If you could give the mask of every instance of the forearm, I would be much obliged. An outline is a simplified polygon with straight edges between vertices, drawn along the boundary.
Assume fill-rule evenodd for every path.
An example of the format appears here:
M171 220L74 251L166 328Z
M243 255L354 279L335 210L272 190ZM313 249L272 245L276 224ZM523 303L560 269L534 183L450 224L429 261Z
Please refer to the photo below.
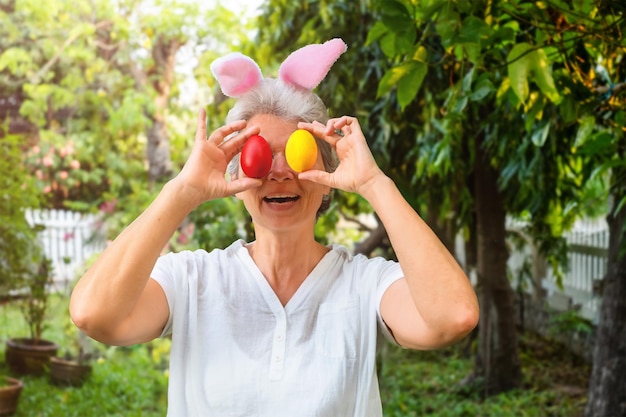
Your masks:
M368 200L382 221L403 271L413 301L425 324L433 331L445 333L448 328L452 335L465 325L464 320L470 321L466 326L473 327L471 323L477 315L478 307L472 286L458 263L430 228L406 201L391 179L380 173L362 192L362 196Z
M170 181L163 189L150 206L110 244L79 281L73 291L70 303L70 310L73 319L79 327L101 332L118 327L131 313L146 286L155 262L175 230L185 217L197 204L181 195L183 191Z

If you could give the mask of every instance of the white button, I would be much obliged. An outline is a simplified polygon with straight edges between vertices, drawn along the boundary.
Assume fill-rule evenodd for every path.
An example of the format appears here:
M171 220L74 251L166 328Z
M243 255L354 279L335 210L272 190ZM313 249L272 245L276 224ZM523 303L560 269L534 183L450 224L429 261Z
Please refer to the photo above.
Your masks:
M281 360L281 356L280 355L276 355L274 358L275 362L279 362Z
M282 341L283 340L283 336L282 334L278 334L280 335L276 335L278 336L276 337L278 341Z

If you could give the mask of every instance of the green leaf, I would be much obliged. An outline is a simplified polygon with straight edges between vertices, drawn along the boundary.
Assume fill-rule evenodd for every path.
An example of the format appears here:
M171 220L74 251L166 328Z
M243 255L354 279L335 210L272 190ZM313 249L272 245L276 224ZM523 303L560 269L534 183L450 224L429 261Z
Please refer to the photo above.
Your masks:
M622 110L618 110L620 111L617 111L614 118L614 122L615 122L618 128L623 129L626 124L626 113Z
M380 40L380 45L381 49L386 56L390 58L397 56L397 50L396 46L397 44L396 40L397 36L395 32L388 32L384 34Z
M458 45L455 49L456 55L460 61L465 57L474 65L480 65L481 51L480 45L477 43L464 43Z
M17 76L25 75L28 71L33 69L33 64L31 56L28 51L20 48L12 47L3 52L0 56L0 71L7 69L13 74Z
M419 7L416 8L416 18L422 21L426 21L435 19L434 15L444 6L445 6L448 0L432 0L420 2Z
M388 32L381 37L380 42L380 47L385 55L390 58L396 57L398 55L402 55L408 53L413 48L417 34L414 28L403 33Z
M462 97L458 97L458 98L454 104L453 112L456 113L462 113L465 109L467 105L468 101L468 97L466 96L460 96Z
M428 53L426 48L423 45L419 45L415 50L413 54L413 60L423 62L427 62L428 57Z
M605 131L601 131L591 135L588 139L580 149L580 154L591 155L610 155L613 151L614 140L614 136L610 133Z
M568 124L575 121L576 117L576 105L577 105L576 101L573 97L569 96L564 96L558 108L560 116L561 116L566 124Z
M411 26L415 26L412 18L404 4L396 0L384 0L380 1L382 20L386 27L395 32L400 32Z
M550 122L544 122L541 126L532 133L531 139L534 145L538 147L542 147L545 143L549 134L550 128Z
M403 111L409 103L415 98L421 86L427 72L428 68L424 62L413 61L409 64L409 68L405 76L399 80L397 93L399 105Z
M479 101L486 97L491 93L496 91L495 87L491 81L491 80L486 77L483 77L476 83L469 97L470 101Z
M529 89L528 80L532 74L533 79L542 92L553 102L557 103L561 100L553 79L550 63L544 50L540 49L532 50L530 45L526 43L519 43L513 47L507 57L508 65L508 73L513 91L522 102L525 102L529 94Z
M473 43L480 44L482 40L488 38L491 33L491 29L485 22L485 21L474 16L469 16L463 20L458 37L457 42L462 43Z
M410 64L403 63L388 70L383 76L378 86L377 92L377 96L380 97L388 93L392 89L397 86L398 82L410 71Z
M436 21L436 30L440 36L442 45L447 48L453 45L455 40L456 29L460 24L460 16L454 11L450 5L446 7L443 7Z
M541 90L552 102L556 103L560 100L560 96L555 86L552 74L551 66L545 51L542 49L538 49L529 54L529 58L532 63L531 67L535 82Z
M593 132L595 125L595 116L591 115L588 115L583 117L579 125L574 144L574 147L580 147L584 145L591 136Z
M389 30L382 21L377 21L371 28L368 33L365 45L367 46L371 44L379 39L389 31Z
M475 67L472 67L466 74L463 78L462 87L462 88L463 93L467 93L472 90L471 89L471 85L473 81L474 71Z
M529 94L528 77L531 69L532 63L529 58L529 53L530 45L526 43L519 43L512 48L507 57L508 67L508 75L510 80L510 84L513 91L520 100L520 101L525 102Z
M591 0L572 0L572 4L574 11L582 15L587 15L591 12L594 2Z
M499 43L506 44L511 43L515 41L515 37L516 31L512 28L508 26L504 26L499 28L492 34L491 38L492 43L501 42Z
M397 32L396 41L396 50L398 54L404 54L409 52L413 48L417 38L417 31L414 25L409 25L405 30Z

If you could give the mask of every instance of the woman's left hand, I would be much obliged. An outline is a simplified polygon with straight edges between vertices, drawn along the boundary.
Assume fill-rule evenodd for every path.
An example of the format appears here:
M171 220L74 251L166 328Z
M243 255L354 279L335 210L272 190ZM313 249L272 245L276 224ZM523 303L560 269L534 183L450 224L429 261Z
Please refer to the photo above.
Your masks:
M298 175L298 179L307 180L350 192L355 192L362 195L383 173L376 163L356 118L348 116L331 119L324 125L318 122L309 123L299 122L298 128L308 130L315 136L327 142L335 149L339 162L336 170L332 173L319 170L312 170L303 172Z

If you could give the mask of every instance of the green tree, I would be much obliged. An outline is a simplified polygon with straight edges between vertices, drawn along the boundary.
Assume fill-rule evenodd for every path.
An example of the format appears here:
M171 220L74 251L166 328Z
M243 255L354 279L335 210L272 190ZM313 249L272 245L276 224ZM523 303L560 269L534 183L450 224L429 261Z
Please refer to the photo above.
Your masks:
M142 147L137 138L145 123L140 109L144 98L133 89L132 79L113 66L114 52L120 45L107 42L107 37L114 36L122 45L128 26L127 20L123 14L117 15L110 2L68 2L52 1L45 8L34 2L14 2L14 7L0 15L3 41L6 45L0 57L0 75L2 79L2 96L7 97L12 91L20 113L8 115L14 120L18 117L28 128L23 132L24 142L51 151L48 156L56 155L70 143L74 145L76 153L80 155L82 176L79 182L96 184L97 195L76 194L74 202L79 209L88 210L101 203L107 190L122 195L129 178L143 177ZM66 207L67 199L51 197L49 204L58 208ZM43 160L38 160L39 167L49 165Z
M67 2L52 0L43 7L36 2L10 2L0 10L0 105L4 104L0 116L8 118L11 131L22 136L26 147L31 145L27 161L52 207L94 210L103 203L117 208L111 229L113 234L146 206L160 182L168 179L184 161L195 130L195 111L211 100L204 84L209 66L203 67L202 53L216 54L230 42L241 42L245 28L239 24L238 16L224 8L208 8L196 3L183 1L154 2L148 7L140 0L111 1L107 0ZM183 93L182 83L193 81L194 74L199 80L197 88ZM72 159L67 159L68 148L72 153ZM210 114L218 119L221 114Z
M555 260L564 258L564 248L559 238L582 208L581 191L587 180L610 167L615 205L609 216L616 254L623 248L623 189L623 132L624 126L623 101L609 96L608 112L600 110L592 86L595 63L604 58L612 69L623 75L616 67L624 52L622 11L601 2L465 2L380 0L379 5L383 18L370 30L370 40L378 42L395 64L380 81L379 93L384 94L395 88L399 104L407 113L415 102L438 107L425 122L421 136L426 140L418 164L441 161L423 168L427 179L434 180L451 195L458 195L454 181L449 181L450 171L459 171L453 156L468 155L464 176L474 176L474 187L469 189L475 205L478 287L482 311L476 374L486 379L486 392L493 393L519 386L520 380L511 291L506 278L505 214L529 219L531 232L545 253L553 253ZM616 341L624 331L614 320L623 319L624 297L623 261L616 255L609 262L611 293L605 291L600 329L610 335L605 340ZM615 415L626 391L605 381L615 381L612 370L590 390L589 415ZM595 366L605 372L609 362L617 372L625 366L619 352L625 342L604 344L599 335ZM603 398L594 403L594 389ZM609 163L598 163L598 156L606 157ZM599 126L595 119L604 119L604 126ZM602 359L598 357L598 350L606 352ZM612 328L605 321L610 316Z
M460 229L469 237L468 255L476 254L478 285L483 310L475 375L484 379L487 394L503 391L521 385L521 373L517 351L513 292L507 278L506 214L530 221L529 231L556 268L566 260L566 248L561 236L585 206L582 197L586 181L598 175L588 153L581 150L581 122L588 115L595 118L596 98L592 86L594 60L600 57L597 40L586 50L588 35L620 38L614 31L619 25L617 14L588 2L570 6L553 3L512 2L378 1L374 11L370 2L339 2L311 1L296 5L277 0L268 2L259 36L259 56L284 55L299 46L339 36L347 41L351 49L318 90L332 110L359 115L380 163L401 186L406 196L416 207L426 208L428 221L446 243ZM591 16L576 32L574 20L583 15ZM363 27L367 29L368 43L363 43ZM378 77L380 81L375 87L370 82Z
M454 63L445 60L446 52L435 39L429 39L428 47L441 56L433 66L437 69L428 81L429 88L419 100L412 101L428 71L428 64L425 48L413 48L417 38L417 27L412 18L404 19L407 14L405 5L386 2L378 12L372 9L369 3L311 1L297 6L288 6L278 1L269 3L265 19L271 19L269 10L274 14L276 25L267 25L261 32L261 44L269 43L281 51L289 51L300 45L314 41L321 41L340 35L350 46L349 51L320 87L319 92L334 112L339 111L358 115L363 124L371 146L381 166L396 182L409 202L419 209L428 208L431 213L445 212L443 216L429 215L434 229L439 231L444 241L448 241L445 231L454 237L456 225L451 221L453 210L464 210L455 217L470 216L465 179L472 164L463 157L475 154L472 146L461 141L461 106L438 124L436 120L442 108L440 97L448 97L449 108L454 109L458 94L450 93L447 74L454 71ZM519 370L519 364L512 355L500 360L507 363L503 370L514 378L515 366ZM410 70L416 72L403 81L398 95L385 94ZM502 257L500 278L505 282L504 290L509 289L505 269L506 257ZM504 211L500 210L501 233L504 237ZM510 321L502 328L515 336ZM405 51L410 58L407 63L401 62ZM512 298L509 298L510 317L513 317ZM441 206L433 204L440 197ZM342 107L334 103L348 102ZM387 25L400 33L386 29ZM454 150L451 146L452 142L458 144ZM497 300L508 301L501 295ZM384 237L377 240L382 246ZM385 31L392 33L385 38ZM516 347L515 338L511 346Z
M28 175L21 162L21 154L22 150L19 136L7 134L7 128L0 125L0 149L2 156L0 160L0 301L12 296L11 291L21 291L27 285L26 278L33 273L36 266L41 258L41 250L36 239L35 230L26 220L26 210L30 208L37 208L40 202L32 180Z

